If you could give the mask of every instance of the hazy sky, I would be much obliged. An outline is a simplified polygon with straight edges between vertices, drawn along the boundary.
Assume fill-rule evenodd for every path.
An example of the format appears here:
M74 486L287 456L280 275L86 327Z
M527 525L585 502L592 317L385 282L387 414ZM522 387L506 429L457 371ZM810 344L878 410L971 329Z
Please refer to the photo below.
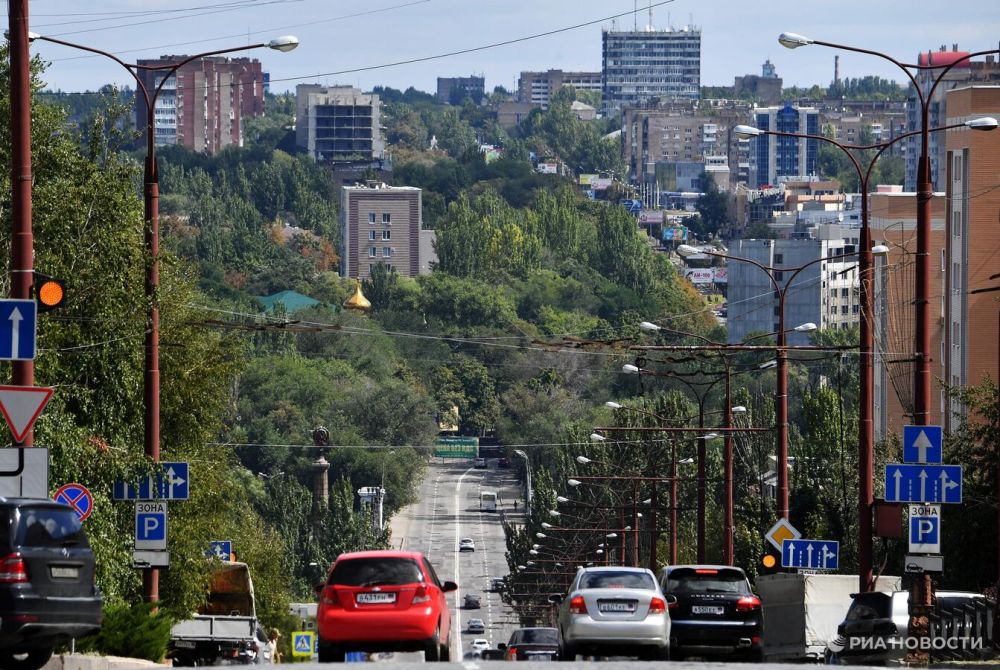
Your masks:
M297 83L350 84L366 89L379 85L436 91L436 77L485 74L488 90L499 84L512 89L521 70L600 70L601 28L613 26L605 17L629 12L617 20L619 30L648 24L648 3L639 1L640 13L633 17L634 0L370 0L366 2L339 0L31 0L31 28L34 32L114 52L126 61L168 54L190 54L263 41L284 34L296 34L302 46L287 54L264 50L252 52L272 75L272 91L293 89ZM1000 11L996 0L929 1L851 0L820 2L813 0L676 0L652 8L655 27L694 25L702 29L702 85L732 85L735 75L759 74L762 62L769 57L786 85L828 84L832 80L834 50L813 46L790 51L776 43L778 33L791 30L818 39L879 50L905 61L913 61L919 51L957 43L962 51L1000 48ZM33 51L52 63L43 77L50 87L68 91L93 90L107 83L133 84L123 68L105 57L91 57L58 45L34 42ZM880 58L841 52L840 77L859 77L870 73L901 81L899 70ZM354 73L335 73L523 38L593 21L597 23L547 36L457 56Z

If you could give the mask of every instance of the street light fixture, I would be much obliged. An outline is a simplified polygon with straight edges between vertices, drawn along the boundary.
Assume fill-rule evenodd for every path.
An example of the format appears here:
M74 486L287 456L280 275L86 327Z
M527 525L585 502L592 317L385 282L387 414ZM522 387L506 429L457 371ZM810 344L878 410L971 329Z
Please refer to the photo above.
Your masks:
M620 409L624 406L616 402L612 401L607 401L606 403L605 401L605 406L610 408L613 409Z
M589 438L593 442L605 442L608 438L595 432L595 433L590 434Z
M534 535L539 539L544 539L548 537L546 534L539 532L538 532Z
M575 488L579 486L583 483L581 481L573 478L571 478L567 480L568 485Z
M809 45L814 43L815 41L799 34L791 32L782 32L778 39L781 45L789 49L795 49L800 47Z
M547 522L543 522L540 524L542 528L547 530L553 528L553 525Z
M739 405L731 407L731 413L736 414L742 414L747 413L748 409L744 406Z
M592 462L593 462L593 460L581 455L576 457L576 462L582 465L586 465Z
M640 374L640 368L634 365L630 364L626 364L622 366L622 372L626 374Z
M644 331L649 332L656 332L661 330L661 327L651 322L645 321L639 323L639 328Z
M286 35L270 40L267 44L268 48L282 52L289 52L295 49L299 44L299 40L294 35Z

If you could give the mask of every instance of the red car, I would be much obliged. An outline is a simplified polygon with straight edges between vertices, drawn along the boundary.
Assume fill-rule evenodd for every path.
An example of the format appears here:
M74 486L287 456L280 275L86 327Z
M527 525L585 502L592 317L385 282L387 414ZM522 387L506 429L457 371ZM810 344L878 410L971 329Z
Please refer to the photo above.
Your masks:
M441 582L427 559L419 552L385 550L345 553L336 559L324 584L317 586L319 601L317 616L320 662L344 662L346 652L424 651L425 661L449 661L452 620L444 595L459 588L454 582Z

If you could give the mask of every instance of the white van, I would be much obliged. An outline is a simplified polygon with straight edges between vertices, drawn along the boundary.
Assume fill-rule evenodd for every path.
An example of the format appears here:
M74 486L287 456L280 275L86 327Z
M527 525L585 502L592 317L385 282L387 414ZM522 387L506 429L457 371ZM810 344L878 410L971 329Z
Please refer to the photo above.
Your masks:
M480 511L495 512L497 509L497 493L493 491L482 491L480 494Z

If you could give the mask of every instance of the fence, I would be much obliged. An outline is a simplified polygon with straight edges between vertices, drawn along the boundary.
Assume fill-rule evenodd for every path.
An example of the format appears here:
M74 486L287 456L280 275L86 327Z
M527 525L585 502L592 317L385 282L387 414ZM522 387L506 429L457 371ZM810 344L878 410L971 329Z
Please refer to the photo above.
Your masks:
M1000 640L997 635L997 601L985 598L975 598L950 609L936 608L930 616L930 639L935 643L930 651L931 661L958 660L982 660L1000 657Z

